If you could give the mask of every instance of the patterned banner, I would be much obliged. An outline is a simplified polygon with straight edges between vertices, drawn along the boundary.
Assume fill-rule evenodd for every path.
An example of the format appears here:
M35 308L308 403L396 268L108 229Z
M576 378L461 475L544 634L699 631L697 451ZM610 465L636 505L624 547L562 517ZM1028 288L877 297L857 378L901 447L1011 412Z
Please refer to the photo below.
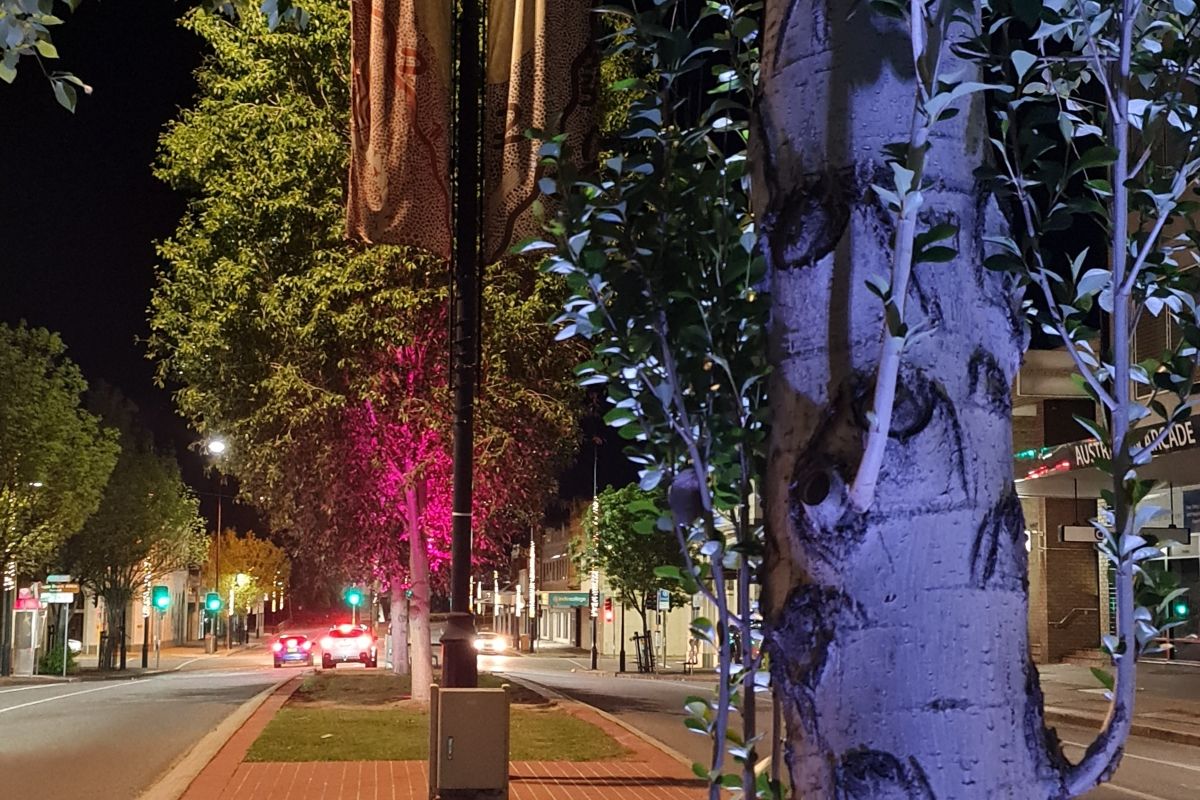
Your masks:
M483 143L485 201L483 263L496 263L515 244L542 231L531 210L540 193L537 185L541 174L538 155L541 142L527 137L527 130L566 132L571 158L585 160L595 158L595 121L599 60L594 42L592 0L490 0L488 12L486 86Z
M352 76L351 155L347 211L348 236L372 243L411 245L449 260L452 241L450 175L451 35L451 3L446 0L351 0L352 32Z

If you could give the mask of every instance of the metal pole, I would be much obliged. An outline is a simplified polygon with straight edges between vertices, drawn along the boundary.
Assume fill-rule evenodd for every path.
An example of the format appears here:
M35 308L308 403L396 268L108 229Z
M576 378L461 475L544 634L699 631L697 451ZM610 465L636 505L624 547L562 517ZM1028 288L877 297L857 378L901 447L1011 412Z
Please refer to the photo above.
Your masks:
M165 612L160 610L158 614L158 627L155 645L155 652L156 656L155 663L155 670L159 669L161 661L161 639L163 619Z
M460 0L457 22L457 61L458 75L454 163L457 167L455 186L455 249L452 267L453 313L452 339L454 410L453 443L453 483L450 616L443 638L443 683L450 688L474 688L477 684L477 666L474 648L475 626L468 609L472 526L473 414L477 351L480 187L480 125L482 20L479 0Z
M214 591L220 594L220 552L222 505L222 497L220 490L223 483L223 478L219 481L217 496L218 500L216 529L214 539L215 560ZM211 618L210 632L212 639L211 651L215 653L219 648L219 639L217 633L218 614L214 611Z
M623 673L626 672L626 655L625 644L626 640L625 621L626 607L623 601L621 604L621 626L619 660L619 672Z
M62 608L63 630L62 672L62 676L66 678L69 656L69 647L68 643L69 637L68 629L69 623L69 619L68 612L71 605L64 603Z

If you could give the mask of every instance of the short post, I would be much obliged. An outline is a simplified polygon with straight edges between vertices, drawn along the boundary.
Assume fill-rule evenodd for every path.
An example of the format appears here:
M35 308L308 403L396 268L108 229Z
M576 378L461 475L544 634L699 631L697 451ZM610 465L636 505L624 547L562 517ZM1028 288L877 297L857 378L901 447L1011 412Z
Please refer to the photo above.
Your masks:
M626 639L625 622L626 607L623 601L621 604L621 628L619 658L619 672L623 673L626 672L626 654L625 643Z

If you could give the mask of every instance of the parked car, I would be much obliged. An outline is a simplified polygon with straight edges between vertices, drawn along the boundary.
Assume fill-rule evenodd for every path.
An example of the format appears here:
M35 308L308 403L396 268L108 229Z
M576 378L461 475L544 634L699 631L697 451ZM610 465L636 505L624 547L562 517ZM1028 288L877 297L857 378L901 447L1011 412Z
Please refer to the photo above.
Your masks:
M273 654L274 667L279 668L288 663L298 663L313 667L314 659L312 650L313 642L303 635L293 634L280 636L271 646Z
M68 644L68 650L71 654L78 655L82 652L82 642L77 639L68 639L67 646Z
M377 667L377 652L376 639L369 629L360 625L342 624L334 627L321 639L322 665L323 669L332 669L339 663L362 663L369 668Z

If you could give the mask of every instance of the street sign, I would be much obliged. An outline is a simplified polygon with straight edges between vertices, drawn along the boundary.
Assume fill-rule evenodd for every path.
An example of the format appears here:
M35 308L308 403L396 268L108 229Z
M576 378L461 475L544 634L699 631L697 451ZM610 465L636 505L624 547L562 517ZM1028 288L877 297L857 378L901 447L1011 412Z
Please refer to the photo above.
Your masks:
M42 595L46 592L56 592L79 593L80 587L78 583L54 583L42 587L41 591Z
M554 608L587 607L590 601L590 592L549 592L549 607Z
M48 575L45 582L55 584L72 583L73 577L68 574L54 574L52 575Z
M657 609L661 611L667 611L670 607L670 594L669 590L660 588L657 593Z
M74 603L74 593L68 592L43 592L39 597L40 602L49 604L60 603Z

